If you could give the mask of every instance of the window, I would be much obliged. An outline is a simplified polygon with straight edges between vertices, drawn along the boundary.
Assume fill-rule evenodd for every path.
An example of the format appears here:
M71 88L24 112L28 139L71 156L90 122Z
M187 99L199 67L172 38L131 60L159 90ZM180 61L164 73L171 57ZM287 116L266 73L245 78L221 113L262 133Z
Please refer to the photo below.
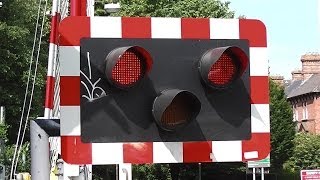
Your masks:
M304 120L308 119L308 113L307 104L305 101L303 104L302 102L303 114L303 118Z
M293 121L298 121L298 111L296 105L294 105L292 106L293 112Z

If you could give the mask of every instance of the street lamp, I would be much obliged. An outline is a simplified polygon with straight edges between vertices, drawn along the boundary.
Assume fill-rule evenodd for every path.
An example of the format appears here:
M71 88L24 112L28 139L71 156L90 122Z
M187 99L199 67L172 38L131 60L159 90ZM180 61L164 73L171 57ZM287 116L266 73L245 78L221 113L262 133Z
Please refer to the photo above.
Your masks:
M0 4L0 9L2 7L3 3L1 1Z
M107 3L109 4L105 4L104 7L105 11L109 13L114 13L119 11L120 9L120 4L118 3Z

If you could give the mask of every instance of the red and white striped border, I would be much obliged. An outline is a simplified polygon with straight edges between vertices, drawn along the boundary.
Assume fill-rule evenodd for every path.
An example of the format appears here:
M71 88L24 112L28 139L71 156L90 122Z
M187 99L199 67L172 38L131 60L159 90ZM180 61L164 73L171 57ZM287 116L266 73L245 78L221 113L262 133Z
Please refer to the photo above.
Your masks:
M136 18L114 17L69 17L62 21L59 29L60 37L60 54L61 76L60 86L61 90L60 94L61 116L61 136L62 156L65 161L72 164L108 164L131 163L167 163L190 162L232 162L254 160L262 159L268 156L270 152L270 134L269 101L268 69L267 50L266 29L263 23L257 20L240 19L178 18ZM244 141L219 141L197 142L156 142L134 143L81 143L80 112L80 37L104 38L162 38L185 39L248 39L250 46L250 64L252 127L252 139Z

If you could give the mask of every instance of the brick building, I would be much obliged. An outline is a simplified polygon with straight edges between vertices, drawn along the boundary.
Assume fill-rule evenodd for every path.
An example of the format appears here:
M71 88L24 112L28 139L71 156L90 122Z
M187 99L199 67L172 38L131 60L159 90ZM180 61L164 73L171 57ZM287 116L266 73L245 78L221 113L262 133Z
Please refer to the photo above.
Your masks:
M291 104L293 109L293 119L296 123L297 131L313 133L320 134L320 54L306 54L301 57L302 69L300 70L296 70L292 72L292 79L289 81L284 81L286 95L288 100Z

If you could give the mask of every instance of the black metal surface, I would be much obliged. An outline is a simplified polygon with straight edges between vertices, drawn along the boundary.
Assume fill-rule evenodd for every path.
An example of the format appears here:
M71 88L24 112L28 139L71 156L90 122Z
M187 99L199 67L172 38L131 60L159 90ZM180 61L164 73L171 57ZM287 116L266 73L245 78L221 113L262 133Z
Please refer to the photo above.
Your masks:
M60 119L35 119L37 120L33 120L51 137L58 136L60 136Z
M248 40L190 40L168 39L95 39L85 38L81 40L81 106L81 133L82 141L99 143L106 142L130 142L167 141L172 142L183 141L240 140L249 139L251 134L251 108L250 99L249 68L244 72L243 76L228 88L223 90L217 90L211 89L204 85L201 79L198 67L199 61L204 53L208 50L213 48L225 46L237 46L243 49L245 53L249 56ZM151 54L153 61L153 65L151 70L148 75L141 80L136 86L126 90L120 90L112 86L105 77L105 67L104 60L109 53L114 49L126 46L139 46L145 49ZM173 132L165 131L158 127L152 115L152 107L154 100L162 91L167 89L180 89L189 91L197 97L201 103L201 110L195 121L193 121L181 130ZM90 61L88 61L87 51L90 55Z

